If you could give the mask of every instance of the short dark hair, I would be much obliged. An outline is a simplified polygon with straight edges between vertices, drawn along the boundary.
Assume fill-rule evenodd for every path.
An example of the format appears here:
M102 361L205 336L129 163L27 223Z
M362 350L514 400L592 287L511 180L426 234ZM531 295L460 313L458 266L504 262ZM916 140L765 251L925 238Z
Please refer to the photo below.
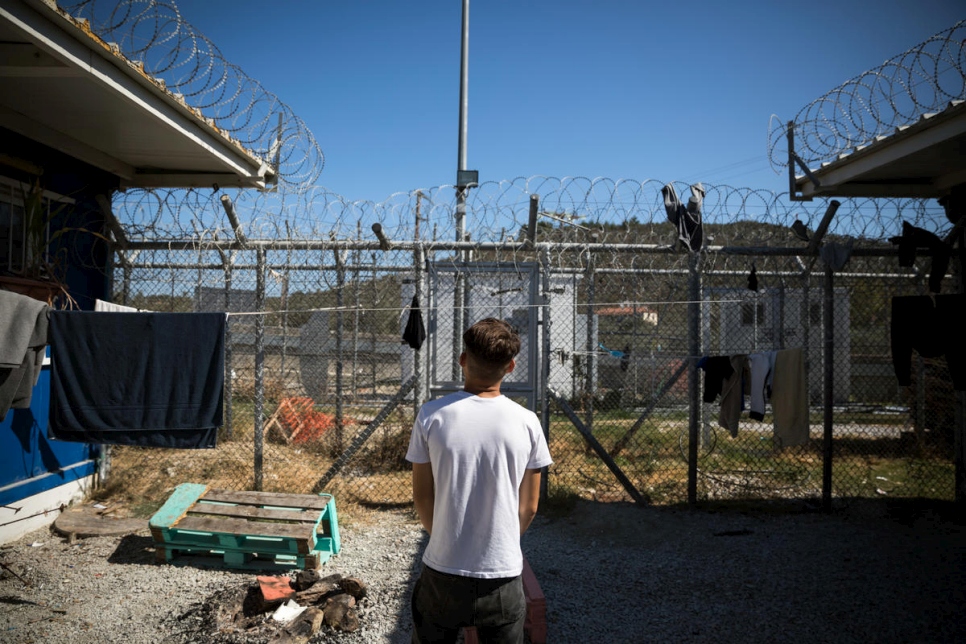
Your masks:
M477 322L465 331L463 335L463 341L466 352L472 356L479 362L488 367L501 368L505 366L519 353L521 346L521 340L515 329L505 321L494 318L486 318Z

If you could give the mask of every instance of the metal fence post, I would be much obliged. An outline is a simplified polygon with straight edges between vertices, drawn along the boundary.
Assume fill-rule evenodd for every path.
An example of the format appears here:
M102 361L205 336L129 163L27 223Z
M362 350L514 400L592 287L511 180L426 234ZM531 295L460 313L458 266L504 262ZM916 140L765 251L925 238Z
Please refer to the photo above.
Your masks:
M916 410L913 419L913 426L917 447L921 450L925 443L925 415L926 401L925 362L923 356L917 351L915 355ZM922 296L927 294L926 286L923 281L922 274L917 273L917 293Z
M588 252L586 271L587 292L586 333L586 347L587 357L586 366L585 424L588 430L593 434L594 426L594 396L596 388L597 352L596 316L594 311L595 301L595 278L594 274L595 262L595 257L592 253Z
M420 348L414 352L414 368L415 384L413 396L413 412L414 420L418 413L419 409L424 401L423 364L423 353ZM414 293L421 307L425 309L425 302L423 296L423 267L425 263L425 256L423 246L417 246L414 252Z
M336 272L336 306L335 337L336 359L336 382L335 419L334 417L336 449L340 454L343 449L343 406L344 394L343 371L343 328L344 318L343 309L344 305L345 267L343 252L339 249L334 249Z
M264 378L264 371L265 353L264 349L265 331L265 295L266 265L266 250L260 246L256 250L257 262L255 305L256 303L255 328L255 377L254 410L254 491L262 491L263 487L264 400L265 387Z
M958 508L961 516L966 515L966 392L954 390L955 401L954 430L954 502ZM956 292L962 295L966 290L964 283L966 279L961 259L962 253L954 254L952 265L956 288ZM966 235L960 227L957 237L961 249L966 242ZM961 213L961 217L966 218L966 213Z
M224 395L225 401L224 418L226 437L231 439L233 431L233 372L232 334L231 330L232 322L230 314L226 320L225 331L225 390ZM226 312L230 312L230 296L232 284L232 257L223 250L218 249L222 262L224 273L224 308Z
M697 252L689 254L688 263L689 271L688 300L687 312L688 318L688 377L689 407L688 476L687 487L688 503L693 506L697 500L697 466L699 434L702 406L702 402L698 379L698 358L701 354L701 308L700 304L701 292L701 253Z
M543 312L541 364L541 378L539 394L541 402L541 422L548 445L550 440L550 409L549 380L551 364L551 326L553 322L551 318L551 295L550 258L549 249L544 248L541 254L541 260L543 275L543 300L542 304ZM548 495L548 468L544 468L540 483L540 500L545 500Z
M133 268L130 262L130 258L123 257L122 266L122 272L123 276L122 281L122 293L121 304L125 305L129 305L130 292Z
M824 278L823 339L823 470L822 503L823 511L830 512L832 508L833 426L833 416L834 354L834 275L831 266L826 264Z
M283 393L288 391L288 379L286 371L286 361L288 345L288 297L290 277L290 271L288 267L292 265L292 250L290 247L287 252L286 263L286 268L282 274L282 281L280 299L279 305L282 310L281 314L282 334L281 354L280 359L281 387ZM285 224L288 238L291 238L291 234L288 220Z

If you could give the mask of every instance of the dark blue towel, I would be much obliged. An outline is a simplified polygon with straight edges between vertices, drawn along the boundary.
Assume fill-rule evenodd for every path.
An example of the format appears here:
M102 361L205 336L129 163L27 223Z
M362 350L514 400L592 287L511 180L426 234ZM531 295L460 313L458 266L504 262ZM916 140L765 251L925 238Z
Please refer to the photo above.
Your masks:
M51 351L51 396L48 434L50 438L81 442L173 448L214 448L222 421L224 370L225 313L151 313L67 311L51 311L48 334Z

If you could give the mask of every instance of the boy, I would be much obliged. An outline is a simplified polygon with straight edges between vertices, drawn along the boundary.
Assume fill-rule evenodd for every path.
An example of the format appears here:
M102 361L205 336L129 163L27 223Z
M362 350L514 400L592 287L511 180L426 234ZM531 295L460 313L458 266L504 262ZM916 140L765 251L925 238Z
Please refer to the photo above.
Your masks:
M474 324L463 335L464 350L458 359L464 374L464 390L424 404L415 421L406 459L413 463L413 489L415 509L430 538L423 557L423 569L412 594L413 643L455 642L461 626L475 626L481 642L523 643L526 606L521 577L523 560L519 539L536 514L539 499L540 469L553 463L537 415L500 394L502 378L513 371L521 339L508 323L490 317Z

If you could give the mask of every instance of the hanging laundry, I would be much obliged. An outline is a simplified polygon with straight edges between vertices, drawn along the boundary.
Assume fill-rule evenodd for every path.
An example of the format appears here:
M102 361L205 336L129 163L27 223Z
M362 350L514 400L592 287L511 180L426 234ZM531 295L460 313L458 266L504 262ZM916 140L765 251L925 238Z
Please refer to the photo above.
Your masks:
M95 302L95 312L140 312L137 308L96 299Z
M779 448L784 447L806 445L809 439L809 419L808 398L804 354L801 348L776 351L770 398L772 404L775 446Z
M966 313L966 294L935 295L935 302L931 296L897 296L892 299L892 312L890 333L893 365L900 386L911 386L912 350L925 358L934 358L945 355L954 388L957 392L966 390L966 336L961 332Z
M820 247L819 254L823 262L835 272L840 271L850 259L853 252L854 242L854 238L849 238L844 242L827 242Z
M130 313L70 311L51 311L49 330L51 350L51 396L48 434L50 438L82 442L174 448L214 448L222 421L224 373L224 337L226 317L224 313Z
M775 365L776 351L768 351L749 354L750 378L750 405L749 418L760 421L764 419L765 406L770 393Z
M620 370L625 372L628 371L630 363L630 358L631 350L630 345L625 345L622 351L622 355L620 359Z
M726 356L708 356L701 358L697 366L705 371L703 401L706 403L712 403L722 391L724 382L732 377L734 371L730 358Z
M705 192L702 183L697 183L691 186L691 194L687 206L681 203L672 184L666 184L662 189L665 207L668 219L677 229L679 241L694 253L702 248L703 238L702 209Z
M602 343L599 343L598 347L602 350L608 353L613 357L619 358L623 358L624 354L622 351L609 349Z
M791 228L796 237L800 240L807 243L810 241L810 234L805 224L800 219L796 219L792 224Z
M728 430L732 438L737 436L744 396L749 379L748 356L743 354L736 354L729 358L732 371L731 375L722 383L721 400L718 421L719 426Z
M947 270L951 253L951 249L941 238L930 232L912 225L904 221L902 227L902 236L889 238L890 242L898 245L900 267L910 267L914 265L917 249L926 247L931 252L932 262L928 282L930 291L938 294L941 290L941 284Z
M755 264L753 264L747 281L748 289L752 291L757 292L758 288L758 281L756 268Z
M22 409L29 408L32 397L33 386L37 383L46 352L49 306L43 302L12 292L0 289L0 366L0 421L4 420L9 409Z
M426 332L417 296L414 295L410 307L409 316L402 336L402 340L415 350L419 350L426 338Z

